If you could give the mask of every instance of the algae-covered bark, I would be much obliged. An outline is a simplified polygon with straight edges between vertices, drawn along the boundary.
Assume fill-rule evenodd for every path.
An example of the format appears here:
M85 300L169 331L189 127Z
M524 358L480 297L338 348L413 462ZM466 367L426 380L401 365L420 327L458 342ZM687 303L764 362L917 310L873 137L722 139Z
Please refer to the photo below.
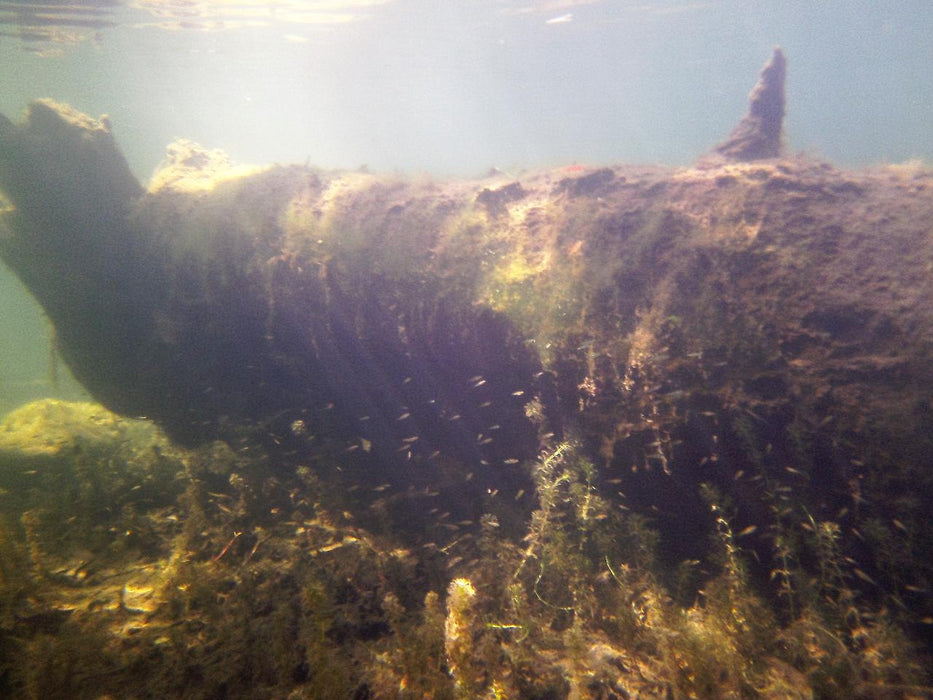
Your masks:
M778 157L783 100L783 59L778 53L753 93L753 118L696 168L574 166L524 175L448 183L296 167L234 168L220 155L180 141L145 191L131 177L106 124L49 102L35 103L21 126L0 118L0 186L7 204L0 219L0 254L36 294L56 326L62 355L96 398L120 413L148 416L188 447L221 437L244 466L174 484L190 539L174 556L199 595L241 586L292 591L275 618L300 633L305 654L285 674L298 686L324 682L307 665L335 638L357 650L328 667L341 690L395 683L428 694L454 672L443 693L578 694L586 686L713 697L718 683L736 694L781 696L781 688L807 688L819 695L915 691L921 681L900 631L922 640L930 628L933 476L929 472L933 385L932 174L913 164L847 171L808 159ZM445 663L442 594L457 577L476 589L473 645L448 642ZM316 533L300 557L353 553L333 569L284 573L273 563L293 556L295 522ZM275 523L283 535L261 578L209 574L228 561L246 567L271 542L262 533ZM424 632L424 656L389 655L378 673L370 646L414 639ZM24 506L26 533L45 517ZM420 663L434 670L424 679L404 670ZM242 626L256 612L237 602ZM247 682L273 683L267 668ZM361 662L375 677L351 678ZM741 648L755 649L760 665L742 656Z

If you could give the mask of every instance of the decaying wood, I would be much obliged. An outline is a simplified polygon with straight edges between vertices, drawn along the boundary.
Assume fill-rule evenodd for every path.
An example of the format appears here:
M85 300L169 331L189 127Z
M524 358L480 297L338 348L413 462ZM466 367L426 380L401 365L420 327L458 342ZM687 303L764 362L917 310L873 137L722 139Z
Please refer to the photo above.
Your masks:
M743 503L745 522L756 523L764 489L790 483L804 495L815 516L884 517L886 505L931 480L921 467L932 446L933 346L933 175L911 164L852 171L801 158L778 158L783 110L783 56L776 52L752 98L752 113L721 159L694 168L573 166L508 178L500 174L472 182L409 181L361 172L330 172L292 165L240 170L192 144L177 143L147 190L132 177L104 118L100 122L48 101L33 103L22 125L0 119L0 187L8 203L1 220L0 253L38 298L56 327L62 355L85 386L108 408L153 419L186 444L250 432L301 457L309 444L325 444L359 464L358 478L423 485L452 470L486 493L528 485L521 462L560 438L576 439L599 468L606 492L626 491L631 505L655 517L675 542L709 514L695 494L699 482L711 482ZM929 488L912 507L919 520L929 509ZM885 496L871 506L869 490L884 483Z
M785 113L785 98L786 60L781 49L777 48L768 64L763 69L759 80L749 96L749 111L725 141L714 148L713 153L728 159L740 161L748 161L778 157L782 155L783 120Z

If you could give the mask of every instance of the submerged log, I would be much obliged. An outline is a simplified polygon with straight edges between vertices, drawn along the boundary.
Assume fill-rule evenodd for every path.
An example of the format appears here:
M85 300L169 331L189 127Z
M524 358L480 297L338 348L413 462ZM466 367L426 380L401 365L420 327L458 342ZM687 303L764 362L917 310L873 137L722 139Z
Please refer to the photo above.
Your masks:
M46 100L33 103L22 125L0 118L0 189L8 201L0 223L0 255L34 293L56 326L61 353L79 380L105 405L124 414L149 416L182 444L252 434L278 447L297 464L323 445L363 484L431 485L442 478L464 492L457 503L474 514L483 513L498 488L518 497L530 481L522 463L563 439L573 439L598 467L603 492L652 517L669 541L672 561L703 545L696 529L711 520L697 487L709 483L736 503L736 528L764 525L780 517L783 489L792 489L814 519L838 519L845 533L873 521L895 538L891 518L929 542L932 476L923 465L933 449L933 229L933 175L911 164L852 171L801 158L776 159L783 108L783 57L776 53L753 100L741 141L759 145L719 151L729 157L694 168L571 166L523 175L448 183L292 166L234 169L218 154L179 142L146 190L132 177L105 120L94 120ZM869 569L872 580L918 581L930 571L912 558L916 544L907 547L895 573Z

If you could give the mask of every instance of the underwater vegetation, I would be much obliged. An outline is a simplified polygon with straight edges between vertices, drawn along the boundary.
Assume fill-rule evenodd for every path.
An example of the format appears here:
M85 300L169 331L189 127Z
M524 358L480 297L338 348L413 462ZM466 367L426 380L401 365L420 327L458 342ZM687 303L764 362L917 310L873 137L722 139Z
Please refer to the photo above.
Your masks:
M750 112L729 138L694 168L570 166L521 176L448 183L289 166L242 169L188 141L173 144L162 168L145 188L130 174L106 121L48 101L35 102L21 125L0 117L0 254L40 301L56 329L58 349L74 374L101 404L31 403L7 415L0 427L0 692L21 697L469 698L917 698L930 696L933 641L933 406L933 228L933 173L915 164L850 171L782 153L784 55L777 51L752 93Z
M597 491L598 470L572 441L554 444L526 466L534 479L534 505L521 537L506 533L492 514L472 528L441 521L432 536L417 543L387 526L370 529L357 525L340 489L304 465L286 475L271 467L267 455L218 442L192 450L175 447L150 423L117 417L98 406L45 400L26 405L0 422L0 651L0 687L6 697L491 698L669 697L674 698L917 698L929 695L926 659L899 624L899 610L860 591L858 571L843 553L838 523L783 513L781 500L771 504L771 528L781 556L774 563L775 596L760 589L748 570L753 557L726 498L707 484L701 488L715 526L709 537L710 558L667 567L658 559L659 533L642 515L615 507Z

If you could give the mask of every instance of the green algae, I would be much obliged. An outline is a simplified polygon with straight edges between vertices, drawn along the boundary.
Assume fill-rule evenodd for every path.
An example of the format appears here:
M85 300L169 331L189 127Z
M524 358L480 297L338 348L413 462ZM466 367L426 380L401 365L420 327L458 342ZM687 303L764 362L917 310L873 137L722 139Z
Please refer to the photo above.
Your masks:
M98 406L47 401L26 406L0 422L0 466L5 491L0 502L0 646L4 651L0 682L6 694L20 697L195 696L322 698L334 697L581 697L768 698L921 697L929 692L921 653L909 641L890 610L857 590L858 572L842 553L836 523L775 517L785 535L786 601L774 600L751 579L747 565L754 554L735 530L729 500L710 486L703 491L715 524L707 573L691 599L671 595L654 528L639 515L616 507L599 494L600 473L573 442L552 443L529 468L536 502L520 538L503 531L496 516L485 516L475 537L461 528L448 529L446 538L413 545L400 530L372 530L359 526L326 477L303 469L291 474L275 470L260 449L234 450L220 442L195 451L173 447L151 424L116 417Z

